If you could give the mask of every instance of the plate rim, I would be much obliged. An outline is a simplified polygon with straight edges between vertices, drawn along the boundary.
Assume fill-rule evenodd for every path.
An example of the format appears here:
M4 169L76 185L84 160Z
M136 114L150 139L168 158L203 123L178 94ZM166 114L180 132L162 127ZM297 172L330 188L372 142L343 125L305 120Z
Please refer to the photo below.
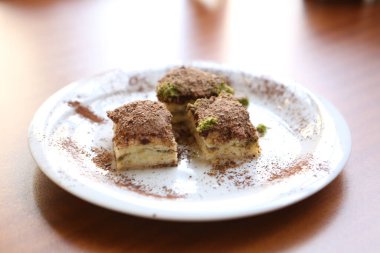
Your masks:
M309 184L309 191L304 191L299 194L282 197L280 203L278 200L271 204L258 208L253 205L251 209L236 210L227 212L201 213L191 211L187 213L172 212L165 210L127 203L128 205L123 201L113 198L105 201L102 195L97 196L93 189L89 189L85 185L79 184L74 187L69 187L62 182L55 174L55 170L48 165L48 158L44 156L43 147L40 142L35 130L36 126L47 111L68 92L75 90L76 86L80 85L96 78L115 72L121 72L131 74L139 71L137 70L126 71L118 69L106 71L88 78L81 79L73 82L63 87L50 96L42 103L35 113L29 126L28 131L28 143L29 149L40 170L52 181L66 191L81 199L101 207L122 213L146 218L176 221L213 221L234 219L257 215L277 210L299 202L313 195L328 185L340 174L348 160L351 150L352 142L350 130L347 123L339 111L328 101L322 97L315 95L306 88L298 83L283 77L279 78L272 75L258 74L252 71L234 68L229 66L207 62L191 62L193 63L171 64L163 65L160 67L140 69L141 71L160 70L180 65L191 66L203 68L211 68L220 71L236 71L258 77L264 77L289 87L295 87L310 96L319 106L324 108L332 117L333 123L340 131L336 131L344 149L343 156L334 170L322 179L315 182L311 189ZM159 199L159 202L174 201L170 200Z

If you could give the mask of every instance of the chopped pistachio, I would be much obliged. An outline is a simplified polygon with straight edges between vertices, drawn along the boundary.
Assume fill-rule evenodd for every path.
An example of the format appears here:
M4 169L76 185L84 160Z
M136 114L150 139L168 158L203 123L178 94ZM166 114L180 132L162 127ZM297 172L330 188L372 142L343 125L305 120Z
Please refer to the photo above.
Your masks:
M257 132L261 134L260 135L264 136L266 134L267 130L268 127L263 124L258 124L256 128Z
M157 91L158 97L165 99L172 98L170 97L175 97L179 96L179 93L177 89L173 84L169 83L165 83L161 85L160 85Z
M202 132L206 131L210 129L215 125L218 123L218 122L217 118L213 117L206 117L206 118L199 122L199 123L196 129L198 132Z
M230 86L228 84L222 83L217 87L217 94L219 94L224 91L224 92L232 94L234 94L234 89Z
M248 107L249 103L249 101L247 97L240 97L242 98L238 98L238 100L244 107Z

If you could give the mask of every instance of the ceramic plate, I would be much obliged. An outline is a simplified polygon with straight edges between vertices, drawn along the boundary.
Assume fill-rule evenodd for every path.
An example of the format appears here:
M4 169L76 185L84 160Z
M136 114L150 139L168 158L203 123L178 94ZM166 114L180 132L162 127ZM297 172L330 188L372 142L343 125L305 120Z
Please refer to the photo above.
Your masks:
M299 85L283 80L261 76L213 64L198 63L193 65L202 69L227 76L235 89L237 96L247 96L250 102L249 107L250 119L254 125L263 124L269 127L267 133L259 139L262 153L258 158L250 162L239 164L233 168L213 168L199 157L196 146L187 143L179 145L179 163L177 167L136 170L129 170L121 173L115 171L112 153L112 123L106 116L106 112L128 102L143 99L155 100L155 84L172 66L135 72L113 71L70 84L53 95L42 105L36 113L29 129L29 143L32 154L43 172L63 189L85 200L100 206L128 214L157 219L191 221L221 220L256 215L284 207L306 198L326 186L340 173L348 157L352 145L349 130L343 118L331 104L315 96Z

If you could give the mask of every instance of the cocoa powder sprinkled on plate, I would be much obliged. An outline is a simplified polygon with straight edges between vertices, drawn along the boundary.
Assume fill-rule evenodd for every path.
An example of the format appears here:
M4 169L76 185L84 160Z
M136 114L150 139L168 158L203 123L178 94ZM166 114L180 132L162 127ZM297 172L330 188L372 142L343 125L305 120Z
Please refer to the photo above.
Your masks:
M268 179L269 182L282 179L288 178L297 174L300 174L301 172L312 171L327 171L328 173L329 167L329 166L327 162L319 161L312 156L314 155L308 154L305 155L300 157L288 166L277 169L273 171Z
M104 119L93 112L87 107L83 105L78 101L70 101L66 103L75 109L75 112L88 119L93 122L99 123L103 123L104 121Z
M238 163L234 161L228 161L230 162L217 163L213 164L212 169L204 173L210 176L216 178L216 181L219 186L227 182L231 182L237 188L241 189L252 186L254 183L254 179L250 169L244 168L235 168L241 166L243 162Z
M287 178L294 175L299 173L304 170L309 168L309 164L308 161L304 160L302 160L292 165L293 166L283 168L279 171L271 174L270 179L269 177L268 181L273 181L279 179Z
M140 92L148 91L154 89L155 85L148 81L147 78L139 74L136 74L129 77L127 90L129 91Z
M69 153L75 161L80 162L82 162L84 158L85 157L89 157L90 155L89 153L82 148L73 140L69 137L63 139L61 139L54 143L57 147Z
M187 195L178 194L172 189L166 186L161 187L161 189L162 193L158 193L153 190L150 186L146 185L141 182L137 180L132 176L128 176L122 173L110 173L106 175L108 179L112 180L113 183L120 187L126 188L130 191L146 196L151 197L165 199L176 199L185 198L186 196Z
M114 156L112 151L109 151L103 148L100 148L95 147L91 148L91 151L95 153L95 155L92 159L92 160L97 167L107 170L111 170L112 169L111 164L112 166L112 161L114 160Z
M287 88L282 84L278 84L274 85L272 84L274 83L269 80L264 80L261 84L260 88L260 92L265 95L269 97L280 97L284 95L287 90Z

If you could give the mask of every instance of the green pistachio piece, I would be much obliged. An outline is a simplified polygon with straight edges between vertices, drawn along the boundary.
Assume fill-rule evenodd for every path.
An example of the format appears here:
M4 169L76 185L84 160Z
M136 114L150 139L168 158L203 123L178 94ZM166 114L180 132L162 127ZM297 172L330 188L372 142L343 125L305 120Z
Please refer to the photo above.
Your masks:
M217 94L219 94L224 91L225 92L230 94L234 94L234 89L230 86L224 83L221 83L217 88Z
M247 97L240 97L242 98L238 98L238 100L244 107L248 107L249 103L249 101Z
M262 136L266 134L268 127L263 124L258 124L256 128L257 132L261 134L259 135L263 135Z
M206 117L206 118L199 122L198 126L197 126L196 130L201 133L202 132L206 131L210 129L215 125L219 122L218 121L217 118L213 117Z
M173 97L177 97L179 96L179 92L173 84L169 83L165 83L161 85L160 85L157 91L158 98L159 97L165 99L165 100Z

